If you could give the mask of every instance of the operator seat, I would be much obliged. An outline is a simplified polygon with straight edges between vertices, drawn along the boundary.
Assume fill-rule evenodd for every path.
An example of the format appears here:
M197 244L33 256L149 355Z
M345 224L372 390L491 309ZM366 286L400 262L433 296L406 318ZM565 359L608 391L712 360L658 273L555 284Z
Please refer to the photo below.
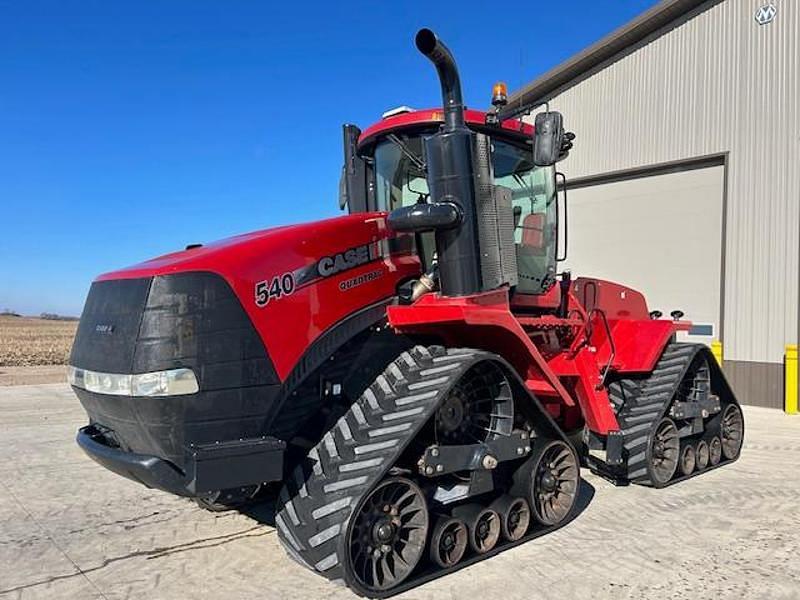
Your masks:
M529 251L533 250L532 254L544 254L545 250L545 215L533 213L525 216L521 226L522 230L521 245L526 247Z

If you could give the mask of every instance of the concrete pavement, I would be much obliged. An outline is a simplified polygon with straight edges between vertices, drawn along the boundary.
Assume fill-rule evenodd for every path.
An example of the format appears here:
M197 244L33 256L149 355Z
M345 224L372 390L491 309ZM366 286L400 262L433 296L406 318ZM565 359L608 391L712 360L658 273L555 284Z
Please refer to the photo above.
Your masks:
M271 506L261 506L249 516L237 513L211 514L188 501L145 488L107 472L83 455L74 442L75 430L86 421L78 401L65 384L0 388L0 482L5 496L0 504L0 599L64 598L147 599L222 598L349 598L353 595L300 567L286 557L271 526ZM461 598L478 594L491 598L800 598L800 418L767 409L745 409L747 431L742 458L734 464L661 491L637 487L617 488L585 471L587 508L571 523L560 530L404 594L401 598Z

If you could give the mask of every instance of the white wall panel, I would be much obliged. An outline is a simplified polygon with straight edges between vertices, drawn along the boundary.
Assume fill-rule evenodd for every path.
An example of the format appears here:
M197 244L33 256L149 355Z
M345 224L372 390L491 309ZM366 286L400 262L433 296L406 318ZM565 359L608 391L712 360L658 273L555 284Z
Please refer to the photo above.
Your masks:
M568 177L580 177L718 153L728 152L725 296L725 357L735 360L781 362L785 343L796 343L798 332L798 271L800 267L800 16L799 0L773 0L779 10L774 22L760 27L754 20L754 11L767 0L724 0L651 40L555 97L550 106L564 113L568 129L577 132L576 148L562 166ZM603 244L612 232L597 231L596 243Z

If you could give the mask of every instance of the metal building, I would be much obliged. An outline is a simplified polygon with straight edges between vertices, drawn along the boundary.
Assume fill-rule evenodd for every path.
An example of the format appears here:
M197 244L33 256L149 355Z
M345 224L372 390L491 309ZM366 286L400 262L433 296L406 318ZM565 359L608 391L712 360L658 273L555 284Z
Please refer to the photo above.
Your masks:
M576 149L560 166L569 179L569 265L575 272L622 281L646 293L651 310L683 310L696 325L689 339L723 342L725 371L744 403L776 407L784 406L784 346L797 343L800 234L800 3L796 0L666 0L510 96L509 103L538 100L563 113L567 128L577 134Z

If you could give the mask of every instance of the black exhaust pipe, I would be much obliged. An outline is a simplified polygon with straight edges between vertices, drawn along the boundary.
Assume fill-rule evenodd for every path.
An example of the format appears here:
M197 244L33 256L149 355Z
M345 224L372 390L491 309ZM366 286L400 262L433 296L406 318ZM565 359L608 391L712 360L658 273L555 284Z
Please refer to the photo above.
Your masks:
M441 84L445 122L441 130L426 140L427 176L431 202L435 204L445 203L453 205L460 218L454 226L435 230L441 294L448 296L463 296L480 292L482 284L473 151L474 134L465 126L461 86L458 71L452 54L430 29L421 29L416 36L416 47L435 65Z
M464 125L462 92L459 74L452 53L437 37L435 33L429 29L423 27L416 35L415 42L418 50L430 60L436 68L441 85L446 128L451 130Z

